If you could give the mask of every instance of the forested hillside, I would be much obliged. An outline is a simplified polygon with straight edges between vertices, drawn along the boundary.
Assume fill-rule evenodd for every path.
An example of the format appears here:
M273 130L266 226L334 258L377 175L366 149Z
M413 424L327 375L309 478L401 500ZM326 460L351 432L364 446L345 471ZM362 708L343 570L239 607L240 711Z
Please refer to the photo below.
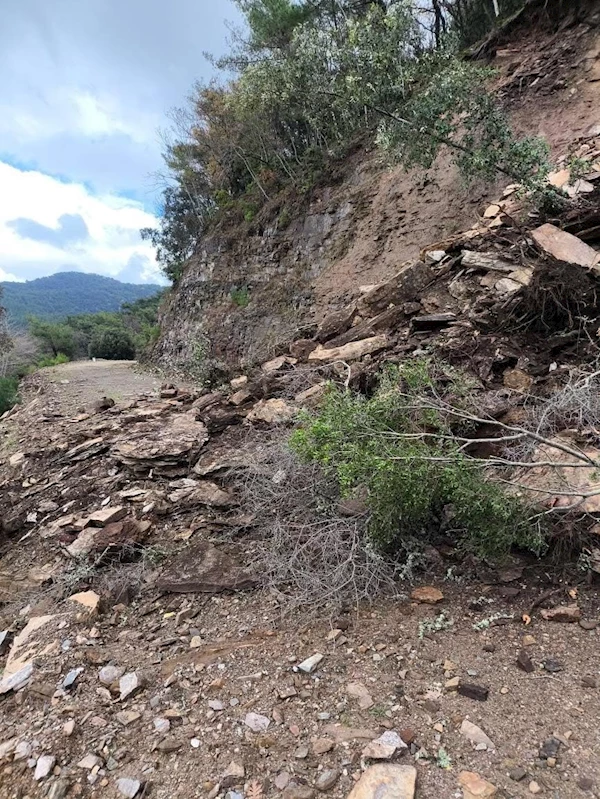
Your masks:
M0 284L3 288L3 302L12 326L26 327L28 315L50 320L60 319L67 316L102 311L118 311L123 303L130 303L140 299L151 297L161 291L162 286L151 284L142 285L123 283L117 280L99 275L76 272L62 272L49 276L22 283L6 282Z

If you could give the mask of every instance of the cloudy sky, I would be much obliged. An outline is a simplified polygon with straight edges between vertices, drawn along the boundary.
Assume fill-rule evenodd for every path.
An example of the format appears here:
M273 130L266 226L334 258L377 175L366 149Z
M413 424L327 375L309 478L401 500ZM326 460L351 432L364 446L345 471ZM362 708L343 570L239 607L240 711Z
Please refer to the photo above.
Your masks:
M158 194L155 174L161 167L160 129L168 126L167 113L171 108L183 105L195 79L210 77L212 69L202 52L223 53L229 36L228 23L239 23L238 13L230 0L2 0L2 21L0 25L0 280L24 280L71 269L103 274L132 282L156 282L159 276L152 249L139 238L139 228L154 225Z

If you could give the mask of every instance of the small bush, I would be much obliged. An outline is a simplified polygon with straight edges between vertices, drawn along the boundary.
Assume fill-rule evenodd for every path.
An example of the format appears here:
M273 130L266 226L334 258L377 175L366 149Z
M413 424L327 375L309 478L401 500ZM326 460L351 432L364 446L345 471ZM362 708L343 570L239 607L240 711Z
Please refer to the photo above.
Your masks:
M247 287L242 287L233 289L230 293L230 297L233 303L238 307L245 308L249 305L250 301L250 296L249 291Z
M499 483L487 479L479 464L462 452L454 439L456 424L435 410L421 407L420 397L442 394L453 403L463 407L467 404L468 384L460 373L440 370L426 361L417 361L398 368L390 368L382 375L377 392L369 399L333 388L329 390L319 411L314 415L305 415L301 427L292 435L291 446L304 460L320 464L327 473L335 477L344 496L365 490L370 513L368 532L373 544L381 551L397 556L414 548L415 539L422 542L442 533L453 538L462 549L490 559L502 558L515 546L537 550L541 548L540 534L529 525L525 507L515 498L507 495Z
M18 399L18 381L16 378L8 377L0 377L0 413L10 410L16 403Z
M131 335L126 329L106 329L97 333L92 339L89 349L90 357L102 358L109 360L131 360L135 359L135 346Z
M36 361L36 362L32 368L32 371L42 368L50 367L70 362L70 358L65 354L60 352L55 356L51 357L49 356L43 357Z

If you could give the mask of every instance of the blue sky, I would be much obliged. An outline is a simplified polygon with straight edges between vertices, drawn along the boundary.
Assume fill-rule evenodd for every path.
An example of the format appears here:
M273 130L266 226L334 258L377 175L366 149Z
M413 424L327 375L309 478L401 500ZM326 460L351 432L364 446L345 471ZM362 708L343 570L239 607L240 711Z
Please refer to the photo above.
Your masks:
M231 24L240 25L239 12L229 0L3 0L0 30L0 280L27 280L67 269L95 272L134 282L155 282L159 276L152 249L139 238L139 228L154 225L158 186L156 172L162 169L160 131L168 127L168 110L183 105L195 80L211 78L212 68L202 54L207 51L218 56L225 50Z

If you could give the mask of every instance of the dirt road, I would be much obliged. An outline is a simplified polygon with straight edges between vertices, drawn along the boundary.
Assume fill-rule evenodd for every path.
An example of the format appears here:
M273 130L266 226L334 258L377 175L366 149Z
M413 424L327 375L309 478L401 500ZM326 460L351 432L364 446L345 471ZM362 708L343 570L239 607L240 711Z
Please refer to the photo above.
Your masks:
M77 406L86 407L104 396L110 397L117 402L122 402L144 394L155 395L160 387L160 379L149 372L141 371L136 361L76 361L41 370L45 380L51 385L51 390L66 412Z

